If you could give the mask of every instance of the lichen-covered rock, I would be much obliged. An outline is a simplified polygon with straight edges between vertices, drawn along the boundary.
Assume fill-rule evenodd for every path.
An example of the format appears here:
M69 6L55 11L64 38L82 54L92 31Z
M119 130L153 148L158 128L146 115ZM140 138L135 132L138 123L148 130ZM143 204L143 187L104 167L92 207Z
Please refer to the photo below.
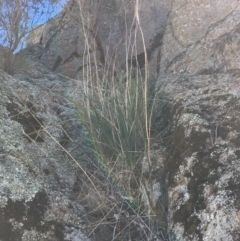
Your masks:
M234 75L225 74L221 75L219 74L214 77L210 75L198 76L184 76L178 77L174 76L168 77L165 92L168 97L175 95L172 99L172 115L173 129L169 139L168 156L166 162L166 170L168 174L169 208L169 228L173 233L176 240L192 240L196 241L219 240L230 240L235 241L240 239L240 232L239 227L240 221L238 217L240 208L239 203L240 194L239 187L239 171L240 165L238 151L239 153L239 131L240 117L238 111L240 107L239 102L239 96L233 93L238 80Z
M35 28L28 38L29 43L38 43L42 44L45 50L41 58L42 62L48 65L52 70L72 78L76 78L77 74L87 65L92 65L101 69L101 67L117 69L126 64L126 60L133 63L143 68L145 63L144 56L144 47L146 47L150 64L151 74L156 76L158 71L158 65L160 54L160 47L170 7L170 1L166 0L148 0L140 1L138 7L135 2L127 1L104 0L99 3L99 1L73 1L68 2L63 11L54 18L46 23L40 36ZM140 22L137 21L137 11L139 15Z
M240 241L240 134L239 41L240 8L238 0L220 1L215 0L197 1L180 0L168 1L143 1L139 4L139 16L149 56L160 61L159 68L159 85L166 104L163 115L158 118L164 123L171 123L171 132L166 132L163 140L165 152L152 153L157 160L162 153L168 189L168 231L170 241ZM17 81L2 73L0 75L0 123L2 128L0 132L0 213L0 239L4 239L10 233L13 240L22 236L22 240L46 240L50 237L54 240L85 240L81 230L84 224L80 217L84 209L70 199L73 190L87 192L88 198L85 202L88 211L95 213L91 218L95 221L108 210L96 210L96 203L101 203L94 190L86 191L86 183L75 174L74 163L69 165L70 156L62 148L67 148L74 157L82 155L78 147L84 141L79 126L73 119L73 112L65 97L76 96L79 83L56 76L44 66L44 62L52 70L74 78L84 66L84 57L89 57L89 64L100 68L109 62L121 67L126 58L126 42L132 38L127 30L136 16L131 1L104 1L97 9L94 1L81 2L83 16L79 15L79 6L73 6L70 0L64 11L54 19L47 23L39 40L41 46L34 46L16 56L21 64L15 72ZM136 44L136 55L138 62L143 64L143 46L138 32ZM163 194L159 191L162 181L156 173L151 187L155 191L157 200ZM106 238L106 232L110 241L112 236L108 228L94 235L96 240ZM83 22L89 39L90 55L85 55L85 38L82 26ZM160 53L159 48L170 5L171 9ZM109 201L99 183L99 192L108 205ZM81 19L71 19L68 11ZM100 173L89 169L94 177ZM140 27L132 24L133 32ZM30 61L20 61L27 57ZM43 63L34 62L38 59Z
M66 88L67 83L51 72L40 63L34 61L34 57L30 58L32 51L23 51L17 58L25 57L25 64L16 71L15 79L1 71L0 73L0 181L0 240L20 240L24 241L45 240L53 241L66 240L89 240L83 232L84 223L81 217L84 213L84 209L71 198L76 180L77 163L63 150L67 148L75 148L74 142L68 141L76 135L79 139L83 138L78 132L77 123L73 119L73 113L66 99L67 95ZM76 157L76 152L71 154Z
M172 7L163 41L159 80L164 96L168 99L170 116L172 120L172 131L167 144L168 152L165 165L168 178L169 204L168 211L169 229L172 233L172 239L179 241L217 241L222 240L235 241L240 240L240 221L239 217L240 209L240 179L239 170L240 166L239 151L240 102L239 81L240 66L239 57L239 40L240 9L238 0L224 1L213 0L203 1L176 0L172 2Z

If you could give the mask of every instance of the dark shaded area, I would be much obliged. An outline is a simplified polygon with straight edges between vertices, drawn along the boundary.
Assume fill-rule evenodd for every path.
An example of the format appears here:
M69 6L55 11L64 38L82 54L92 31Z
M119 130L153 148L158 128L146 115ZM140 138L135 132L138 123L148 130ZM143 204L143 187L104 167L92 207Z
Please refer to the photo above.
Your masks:
M167 148L167 158L165 166L166 173L170 174L169 175L168 180L168 186L170 187L174 185L175 183L174 176L179 169L180 164L182 163L184 159L183 158L185 147L186 145L184 137L184 129L183 127L179 127L178 130L174 130L174 131L166 143Z
M152 57L152 55L159 46L160 48L162 44L162 40L164 35L164 31L163 31L159 33L151 40L151 45L149 46L147 50L148 55L148 59L149 61Z
M201 223L200 219L197 218L199 217L193 216L192 216L186 221L185 226L185 230L188 230L188 234L190 235L193 234L197 234L200 239L202 238L202 236L200 232L201 231L197 229L199 228L197 228L200 223Z
M53 66L52 71L55 71L60 64L62 63L63 59L59 56L58 56L55 61Z
M141 53L141 54L136 55L138 56L133 56L133 58L128 60L128 65L133 67L144 68L145 66L145 53Z
M4 164L6 161L5 153L3 148L4 147L0 146L0 164Z
M238 179L239 180L234 180L234 178L232 178L228 181L226 189L227 190L229 191L229 195L233 195L234 196L236 201L235 202L236 208L237 206L239 210L240 208L240 180Z
M54 230L55 237L50 237L52 238L48 240L55 240L64 241L64 232L63 234L64 227L62 223L51 221L47 222L43 222L44 215L47 209L48 201L47 194L44 192L38 192L35 196L32 201L27 202L21 201L14 201L10 199L8 200L7 204L4 208L0 208L0 241L21 241L24 230L30 230L35 229L41 233L44 233L50 230ZM24 225L20 228L15 229L9 219L15 220L18 222Z
M185 157L191 156L191 153L198 152L196 160L199 160L193 165L192 170L193 176L189 173L185 173L185 177L190 178L188 185L188 190L190 194L190 200L185 204L180 207L180 209L176 210L173 216L173 222L180 222L184 224L185 234L190 234L197 233L201 241L201 234L198 232L197 227L200 222L196 217L192 216L194 212L207 208L202 195L204 187L203 183L204 184L213 184L219 179L219 175L217 171L218 167L223 165L218 163L218 159L215 155L210 159L210 154L215 151L213 149L206 151L200 151L203 150L207 150L206 144L206 140L208 137L207 133L197 132L192 130L190 138L186 140L184 132L184 128L178 127L179 131L175 130L175 135L173 135L173 146L167 161L166 169L169 174L169 186L174 186L175 182L174 177L177 171L179 171L179 167L184 161Z
M50 236L48 240L60 241L64 241L64 225L61 223L53 221L48 221L50 222L47 222L41 226L38 226L37 230L41 232L39 233L43 233L46 232L50 230L53 230L54 234L55 235L51 237Z
M13 201L9 199L6 207L2 209L0 209L0 240L7 241L20 241L21 239L21 232L20 234L19 230L14 230L12 225L9 221L9 219L15 219L19 222L21 221L23 216L24 216L25 210L25 208L23 202L19 201L13 202Z
M11 223L5 221L1 221L1 218L0 221L0 240L7 241L20 241L22 240L20 235L21 234L15 231L13 231L13 227Z
M213 68L209 68L207 69L203 69L197 72L197 75L211 75L224 73L224 71L222 71L222 68L215 69Z
M23 111L16 103L12 102L13 103L7 103L6 107L10 115L9 117L13 120L18 122L19 123L23 126L25 133L29 136L25 136L30 142L33 140L37 142L44 142L44 139L39 135L42 128L43 124L42 120L36 117L34 114L36 111L32 103L26 102L26 107L32 112L27 111Z
M68 58L64 60L63 60L59 55L55 61L52 71L54 71L61 65L63 65L74 60L75 59L80 57L80 56L76 50L75 52L71 53L69 57Z
M44 214L47 208L48 203L47 194L44 192L38 192L32 201L27 202L26 205L28 207L27 210L27 219L25 223L26 229L28 229L33 226L38 226L43 219Z
M150 61L152 57L152 56L156 49L162 45L163 33L162 31L161 33L159 33L151 40L151 44L150 45L147 49L147 60ZM137 55L138 56L133 56L133 58L129 60L128 61L128 65L134 67L144 68L145 66L145 54L144 52Z
M97 48L97 49L99 52L99 59L100 61L104 66L105 62L105 58L104 49L101 42L100 38L97 31L96 32L91 30L88 31L92 34L93 38L94 37ZM95 27L96 29L96 26Z
M2 217L7 220L13 218L17 220L17 221L21 221L23 216L24 216L25 212L25 206L23 202L21 201L16 201L14 202L10 199L9 199L6 207L2 213Z

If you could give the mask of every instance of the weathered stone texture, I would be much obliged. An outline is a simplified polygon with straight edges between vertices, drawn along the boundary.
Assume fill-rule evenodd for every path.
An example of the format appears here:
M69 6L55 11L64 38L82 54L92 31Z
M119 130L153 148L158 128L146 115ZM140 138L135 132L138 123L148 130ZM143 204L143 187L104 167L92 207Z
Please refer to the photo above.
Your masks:
M43 33L45 26L45 24L40 24L42 25L37 25L32 29L27 38L26 41L27 46L33 45L35 44L39 44L40 41L41 43L41 37Z
M160 70L158 84L168 106L167 113L162 113L162 120L171 124L171 131L165 144L164 166L167 178L169 199L168 204L168 222L170 241L236 241L240 240L240 119L240 89L239 85L240 71L239 61L240 23L240 6L238 0L206 0L198 1L178 0L166 1L139 1L139 12L140 22L145 39L146 47L152 64ZM81 135L75 122L63 125L73 113L64 96L72 96L77 83L60 79L40 64L29 61L32 68L20 67L16 73L17 81L1 73L0 120L2 128L0 138L0 173L5 173L0 184L0 210L5 216L0 221L0 234L4 230L14 230L13 235L23 234L27 237L42 236L38 228L56 236L60 227L61 234L72 238L79 230L69 233L69 226L81 225L80 218L67 208L67 203L73 204L73 209L77 210L66 193L70 193L76 179L71 168L60 168L66 161L60 147L41 129L42 124L63 145L76 150L74 143L69 144L68 136L76 138L76 143L82 143ZM74 18L67 14L68 8L47 24L40 38L42 47L33 47L28 51L37 53L38 58L51 69L57 72L75 78L86 64L83 60L88 59L88 64L103 67L106 62L110 65L123 66L126 60L137 61L126 56L126 46L130 46L136 36L135 56L140 64L144 65L143 45L132 2L128 1L102 1L98 8L95 1L85 2L81 5L84 15L80 16L77 7L70 8ZM31 211L35 206L40 204L38 214L41 218L29 229L29 222L24 222L22 216L31 221ZM9 208L26 205L22 213L7 215ZM30 143L22 134L25 130L35 141ZM54 224L54 230L45 229L49 222ZM30 108L38 119L33 119L26 107ZM86 33L89 44L85 46L86 40ZM83 32L83 22L87 31ZM64 221L60 226L59 219Z
M96 23L98 28L99 39L103 47L106 60L115 62L116 66L120 66L126 63L126 54L127 56L127 60L137 58L140 66L144 67L144 48L145 46L148 53L149 60L156 61L158 60L153 58L153 52L159 52L162 38L167 21L167 17L170 7L170 2L165 0L157 1L159 0L147 1L140 1L138 6L135 1L125 1L127 0L117 1L113 0L111 1L103 1L99 9L98 16ZM151 70L156 71L156 68Z
M138 9L135 8L135 2L127 1L117 1L113 0L109 1L104 0L100 1L94 1L70 1L62 12L58 16L46 23L42 35L39 35L39 42L44 46L45 51L41 59L43 63L47 64L52 70L72 78L76 77L78 73L83 69L85 65L97 65L109 68L109 66L115 70L123 66L132 59L135 64L137 60L141 68L144 67L144 47L146 47L150 63L151 73L156 76L161 42L165 27L167 22L167 18L171 3L167 0L140 1ZM35 39L31 40L31 36L29 36L29 42L36 42ZM139 14L140 22L136 21ZM141 33L141 30L144 36L144 42Z
M69 139L76 134L81 139L74 122L73 118L69 118L73 113L66 100L65 83L40 63L34 61L34 57L29 57L34 53L25 51L21 52L25 59L25 65L19 68L15 79L3 72L0 72L0 177L0 240L20 240L24 241L45 240L90 240L80 231L84 225L81 217L84 213L84 209L70 198L77 177L75 171L77 169L75 161L71 163L70 158L63 149L68 147Z
M238 44L239 35L238 31L240 19L239 15L240 11L240 7L237 0L225 1L218 1L210 0L208 1L196 1L192 2L186 1L174 1L173 4L168 26L164 38L164 44L162 49L161 74L166 74L170 73L177 74L183 73L196 74L200 74L220 72L224 72L239 69L239 56L236 51L239 51Z
M168 143L168 153L166 163L166 171L168 175L169 207L169 228L173 233L174 240L199 241L216 240L239 240L239 226L240 222L238 215L240 209L239 202L240 193L239 188L239 171L240 166L239 159L239 127L240 123L239 110L240 106L239 103L240 97L235 90L239 80L231 74L220 74L213 76L209 75L195 76L170 76L166 77L165 94L169 101L173 103L171 112L173 129Z
M217 1L213 0L199 1L172 0L172 7L163 41L159 80L158 84L162 86L162 91L170 103L172 122L172 132L169 138L168 157L166 161L166 170L168 174L169 208L169 228L172 232L173 240L182 241L217 241L221 240L236 241L240 239L239 199L240 195L239 184L239 170L240 166L239 155L240 97L239 86L240 67L239 63L239 45L240 37L239 33L240 15L239 1Z

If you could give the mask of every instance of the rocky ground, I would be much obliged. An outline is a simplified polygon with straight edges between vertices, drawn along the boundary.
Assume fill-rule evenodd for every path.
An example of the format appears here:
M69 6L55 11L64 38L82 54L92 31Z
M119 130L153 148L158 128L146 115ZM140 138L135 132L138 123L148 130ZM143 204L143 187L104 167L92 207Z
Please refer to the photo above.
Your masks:
M79 140L82 136L77 134L78 126L74 125L69 118L74 113L65 100L66 94L65 88L68 84L51 72L44 66L36 62L28 56L25 63L28 67L24 71L18 70L19 74L14 78L3 72L0 73L1 109L0 120L1 124L0 133L0 171L1 175L0 192L0 240L89 240L81 231L84 227L81 216L84 212L82 207L70 199L77 178L76 163L65 153L64 149L71 138L73 129ZM33 48L27 54L32 55Z
M190 1L184 0L154 1L142 1L140 14L144 20L143 31L147 36L146 41L153 78L157 76L156 90L159 90L164 106L159 113L158 123L164 124L167 130L164 135L156 141L154 156L162 161L168 198L168 211L167 216L169 241L240 241L240 139L239 135L240 117L240 93L239 80L240 76L239 47L240 6L238 0L222 0ZM13 77L0 72L0 206L0 240L50 240L112 240L113 228L108 225L96 223L109 212L113 215L108 208L97 210L99 196L103 198L110 197L116 201L108 182L102 190L101 185L106 180L98 168L87 164L93 157L88 148L87 134L77 120L71 100L78 95L81 88L81 81L70 79L79 75L83 66L81 60L84 54L84 45L81 38L69 41L70 32L81 31L81 27L68 19L63 13L56 18L60 29L54 27L57 23L51 20L39 37L32 37L36 44L20 52L16 57L16 63ZM103 67L108 52L112 54L119 35L125 35L128 30L120 28L123 19L119 17L124 9L122 3L118 5L112 1L112 5L98 10L102 17L97 19L94 26L88 25L89 32L95 33L95 38L89 42L97 44L98 63ZM143 64L143 45L137 41L137 60ZM85 189L90 184L89 175L94 176L99 184L89 192ZM123 58L122 47L126 39L119 41L118 64L122 66ZM127 24L131 23L134 13L130 5L127 12ZM94 234L86 236L91 233L89 226L95 222ZM64 78L56 73L67 75L70 78ZM96 35L96 25L100 30ZM108 43L111 48L106 52ZM154 21L148 17L154 15ZM97 9L87 9L91 12Z

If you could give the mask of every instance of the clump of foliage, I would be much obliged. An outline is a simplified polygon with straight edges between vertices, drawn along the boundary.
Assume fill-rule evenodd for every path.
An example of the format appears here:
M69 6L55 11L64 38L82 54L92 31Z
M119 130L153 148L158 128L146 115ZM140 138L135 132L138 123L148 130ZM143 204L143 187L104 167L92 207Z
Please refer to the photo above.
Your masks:
M116 78L111 81L100 81L93 86L85 86L80 100L75 102L79 119L89 133L89 139L92 144L92 150L95 154L98 164L104 171L107 178L117 190L121 197L126 200L134 213L140 218L146 219L154 222L156 214L154 210L156 205L156 200L154 200L154 192L151 188L154 184L151 175L153 168L150 151L152 144L153 138L152 134L153 130L153 125L159 112L161 105L160 101L154 96L153 85L155 84L148 79L143 79L136 74L134 78L130 76L123 80ZM147 170L147 174L143 169Z

